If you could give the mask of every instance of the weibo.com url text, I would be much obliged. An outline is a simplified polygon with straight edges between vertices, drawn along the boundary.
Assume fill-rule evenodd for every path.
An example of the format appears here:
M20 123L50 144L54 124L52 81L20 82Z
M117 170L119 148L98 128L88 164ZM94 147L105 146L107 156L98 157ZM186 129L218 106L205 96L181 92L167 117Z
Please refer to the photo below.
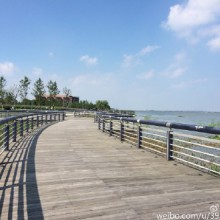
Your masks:
M189 220L187 219L194 220L219 220L220 218L220 214L219 205L213 205L209 207L209 212L203 213L185 214L180 214L169 212L161 214L156 214L158 220Z

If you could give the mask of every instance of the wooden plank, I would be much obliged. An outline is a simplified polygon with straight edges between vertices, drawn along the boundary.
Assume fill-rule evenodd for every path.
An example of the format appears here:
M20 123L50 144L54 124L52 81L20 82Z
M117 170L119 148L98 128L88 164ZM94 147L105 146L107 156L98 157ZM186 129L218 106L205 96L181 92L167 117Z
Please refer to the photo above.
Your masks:
M97 129L97 124L93 123L93 119L79 118L69 116L66 121L55 124L42 131L40 135L27 136L13 146L10 151L3 154L0 159L3 163L0 166L0 191L1 195L0 206L0 213L1 219L72 219L101 220L117 220L130 219L134 220L157 219L157 214L172 212L179 214L201 213L208 212L211 205L220 205L220 179L187 167L172 161L166 161L165 159L141 149L136 148L127 143L122 143L117 139L103 133Z

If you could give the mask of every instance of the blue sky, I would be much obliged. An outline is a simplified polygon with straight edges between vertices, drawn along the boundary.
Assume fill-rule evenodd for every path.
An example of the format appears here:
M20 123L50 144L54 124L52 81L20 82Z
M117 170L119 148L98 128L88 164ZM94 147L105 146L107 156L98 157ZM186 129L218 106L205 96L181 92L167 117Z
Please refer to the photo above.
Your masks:
M71 89L73 95L94 102L99 99L108 100L111 107L120 109L151 110L191 110L220 111L220 0L86 0L0 0L0 72L7 80L7 87L10 88L26 75L31 79L33 85L37 78L41 77L46 85L49 80L56 80L61 91L65 86Z

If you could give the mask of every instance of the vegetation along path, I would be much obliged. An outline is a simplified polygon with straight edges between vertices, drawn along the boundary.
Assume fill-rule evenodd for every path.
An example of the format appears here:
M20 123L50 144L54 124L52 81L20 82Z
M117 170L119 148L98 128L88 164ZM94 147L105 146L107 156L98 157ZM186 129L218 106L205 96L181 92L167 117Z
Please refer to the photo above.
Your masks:
M92 119L76 118L69 116L67 120L45 128L40 134L36 133L33 137L28 135L24 138L1 157L0 172L1 176L0 187L1 192L0 211L1 219L71 219L76 220L80 219L93 220L122 220L126 219L137 220L158 219L158 215L175 214L209 213L211 208L217 213L220 205L220 179L200 172L177 163L168 161L160 157L143 150L132 147L126 143L121 143L114 138L100 132Z

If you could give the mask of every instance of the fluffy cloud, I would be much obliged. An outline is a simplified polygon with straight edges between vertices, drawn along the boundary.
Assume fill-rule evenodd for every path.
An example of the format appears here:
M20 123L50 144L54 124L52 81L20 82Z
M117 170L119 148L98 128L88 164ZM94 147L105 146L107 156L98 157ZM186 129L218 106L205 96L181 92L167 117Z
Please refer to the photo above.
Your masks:
M179 53L174 56L174 58L173 62L168 66L169 67L164 70L162 74L165 76L169 77L170 78L176 78L182 76L187 70L187 66L186 68L184 61L185 63L185 55L186 57L185 53L181 52Z
M205 31L210 34L208 39L209 43L207 45L212 49L220 49L218 43L215 43L220 35L220 31L213 32L213 28L219 23L220 13L220 4L219 0L188 0L186 4L181 4L183 5L178 4L171 7L167 20L163 25L166 29L171 30L175 32L180 36L194 43L202 39L205 35L200 33ZM209 34L206 34L206 38L207 36Z
M183 52L179 52L181 53L177 53L175 56L175 61L176 63L180 63L184 61L186 56L187 55Z
M149 45L143 48L135 54L131 55L124 54L123 57L123 59L122 66L126 68L130 67L135 66L141 63L141 57L145 56L145 55L150 53L154 51L160 47L156 45Z
M88 65L96 65L98 61L97 57L91 57L87 55L84 55L80 57L80 61L83 62Z
M193 28L209 24L216 21L219 16L220 8L219 0L188 0L187 4L185 5L175 5L170 8L170 12L166 23L168 29L169 28L175 31L182 31L189 30Z
M160 47L156 45L150 45L148 46L144 47L146 48L141 49L139 53L138 52L138 56L143 56L147 54L148 53L150 53L154 51Z
M171 66L170 69L169 67L166 73L166 75L170 77L171 78L176 78L182 75L186 72L186 68L180 67L175 67Z
M14 72L16 68L15 69L15 65L11 62L2 62L4 63L0 63L0 74L3 75L8 75Z
M134 63L135 58L133 57L135 56L131 55L124 54L123 57L123 61L122 66L126 68L127 68L131 67Z
M214 38L210 40L207 44L209 48L213 51L215 51L220 50L220 34L219 37Z

